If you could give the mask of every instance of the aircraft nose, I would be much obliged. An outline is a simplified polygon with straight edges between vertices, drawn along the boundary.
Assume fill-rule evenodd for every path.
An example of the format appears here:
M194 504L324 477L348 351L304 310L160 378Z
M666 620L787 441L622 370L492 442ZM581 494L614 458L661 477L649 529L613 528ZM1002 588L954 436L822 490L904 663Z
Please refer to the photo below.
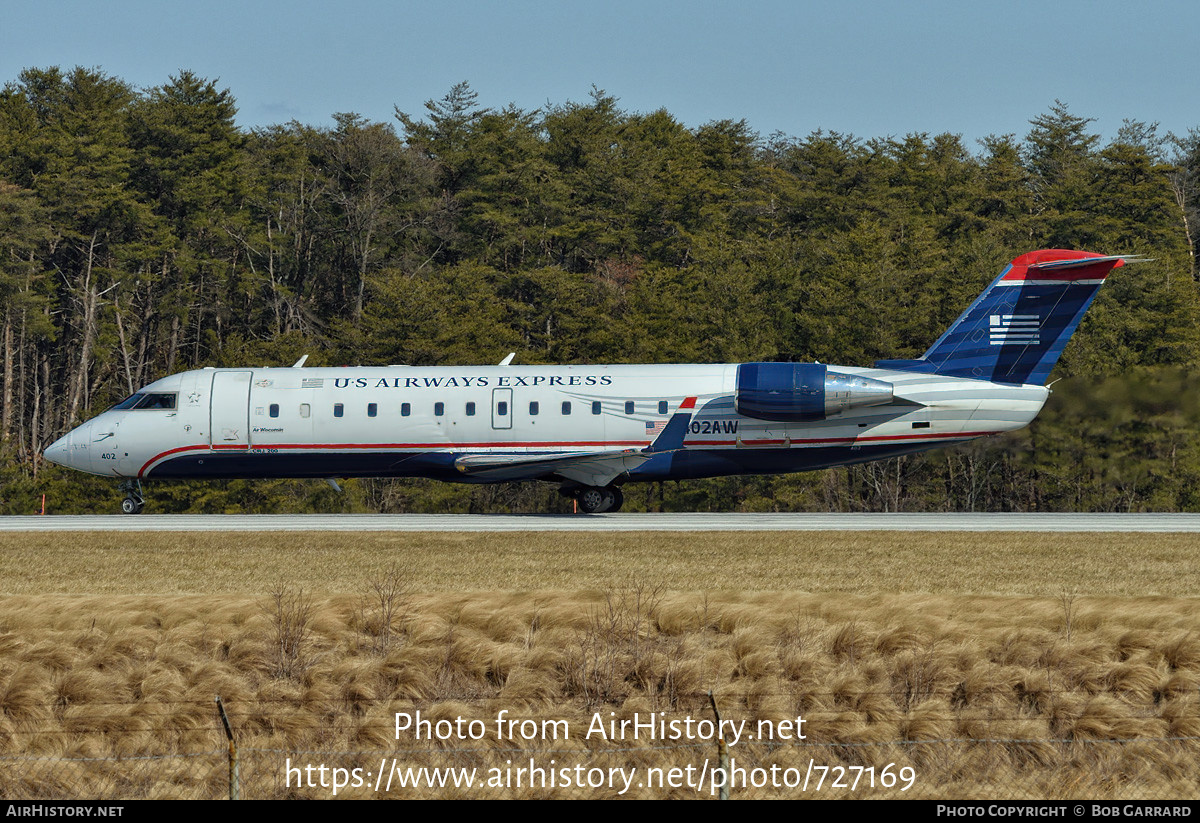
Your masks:
M91 460L89 447L91 436L92 421L89 421L74 429L43 450L43 457L48 461L65 467L83 471L91 471Z
M75 432L70 432L44 449L43 454L44 459L52 463L66 467L70 467L70 459L72 448L72 439Z

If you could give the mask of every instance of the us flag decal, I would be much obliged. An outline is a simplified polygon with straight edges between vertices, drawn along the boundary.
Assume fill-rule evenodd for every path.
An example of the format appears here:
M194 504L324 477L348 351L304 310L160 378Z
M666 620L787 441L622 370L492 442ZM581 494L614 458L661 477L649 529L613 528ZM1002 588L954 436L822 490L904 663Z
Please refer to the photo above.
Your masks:
M1002 345L1011 343L1020 344L1037 344L1041 341L1039 335L1040 321L1040 315L990 315L990 345Z

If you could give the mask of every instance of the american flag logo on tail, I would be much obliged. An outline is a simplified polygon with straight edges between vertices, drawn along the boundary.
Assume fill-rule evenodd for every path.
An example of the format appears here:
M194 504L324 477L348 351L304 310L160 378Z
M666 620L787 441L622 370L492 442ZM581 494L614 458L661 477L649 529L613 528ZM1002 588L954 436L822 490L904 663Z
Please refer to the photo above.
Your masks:
M649 422L645 422L645 433L647 437L657 437L665 427L668 421L664 420L663 421Z
M1033 345L1039 344L1040 316L1036 314L1014 315L998 315L990 315L989 329L990 345L1016 344Z

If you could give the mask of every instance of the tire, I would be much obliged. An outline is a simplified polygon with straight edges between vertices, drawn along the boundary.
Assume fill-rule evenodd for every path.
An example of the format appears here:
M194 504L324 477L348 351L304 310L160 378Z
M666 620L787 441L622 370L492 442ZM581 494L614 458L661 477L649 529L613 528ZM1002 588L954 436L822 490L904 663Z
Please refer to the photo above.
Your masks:
M122 500L121 507L122 512L126 514L136 514L141 512L143 505L141 502L131 497L127 497Z
M596 513L604 511L604 504L611 501L606 489L590 486L581 488L577 498L580 510L587 514Z
M611 489L613 494L613 501L605 511L612 513L619 511L622 506L624 501L623 494L619 488L614 485Z
M614 487L606 487L602 490L604 494L604 501L598 510L598 513L606 513L611 511L616 500L615 490Z

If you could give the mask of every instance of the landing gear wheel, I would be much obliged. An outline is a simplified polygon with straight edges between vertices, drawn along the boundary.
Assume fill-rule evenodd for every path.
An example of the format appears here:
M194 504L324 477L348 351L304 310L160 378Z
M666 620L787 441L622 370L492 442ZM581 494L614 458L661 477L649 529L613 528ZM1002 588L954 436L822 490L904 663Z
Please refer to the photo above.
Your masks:
M580 510L587 514L603 512L612 501L611 493L606 489L590 486L581 488L577 497Z
M603 502L598 512L602 513L611 511L615 502L616 498L613 487L606 487L602 489L604 497Z
M624 501L623 494L619 487L613 486L611 488L613 496L613 502L607 507L606 511L610 513L614 513L620 510Z
M617 487L613 486L600 487L586 486L578 489L575 495L580 510L587 514L617 511L623 503L623 495Z
M120 491L124 492L127 496L122 500L121 507L122 512L126 514L137 514L141 512L144 506L145 501L142 495L142 489L140 480L132 480L128 479L121 482L118 487Z

